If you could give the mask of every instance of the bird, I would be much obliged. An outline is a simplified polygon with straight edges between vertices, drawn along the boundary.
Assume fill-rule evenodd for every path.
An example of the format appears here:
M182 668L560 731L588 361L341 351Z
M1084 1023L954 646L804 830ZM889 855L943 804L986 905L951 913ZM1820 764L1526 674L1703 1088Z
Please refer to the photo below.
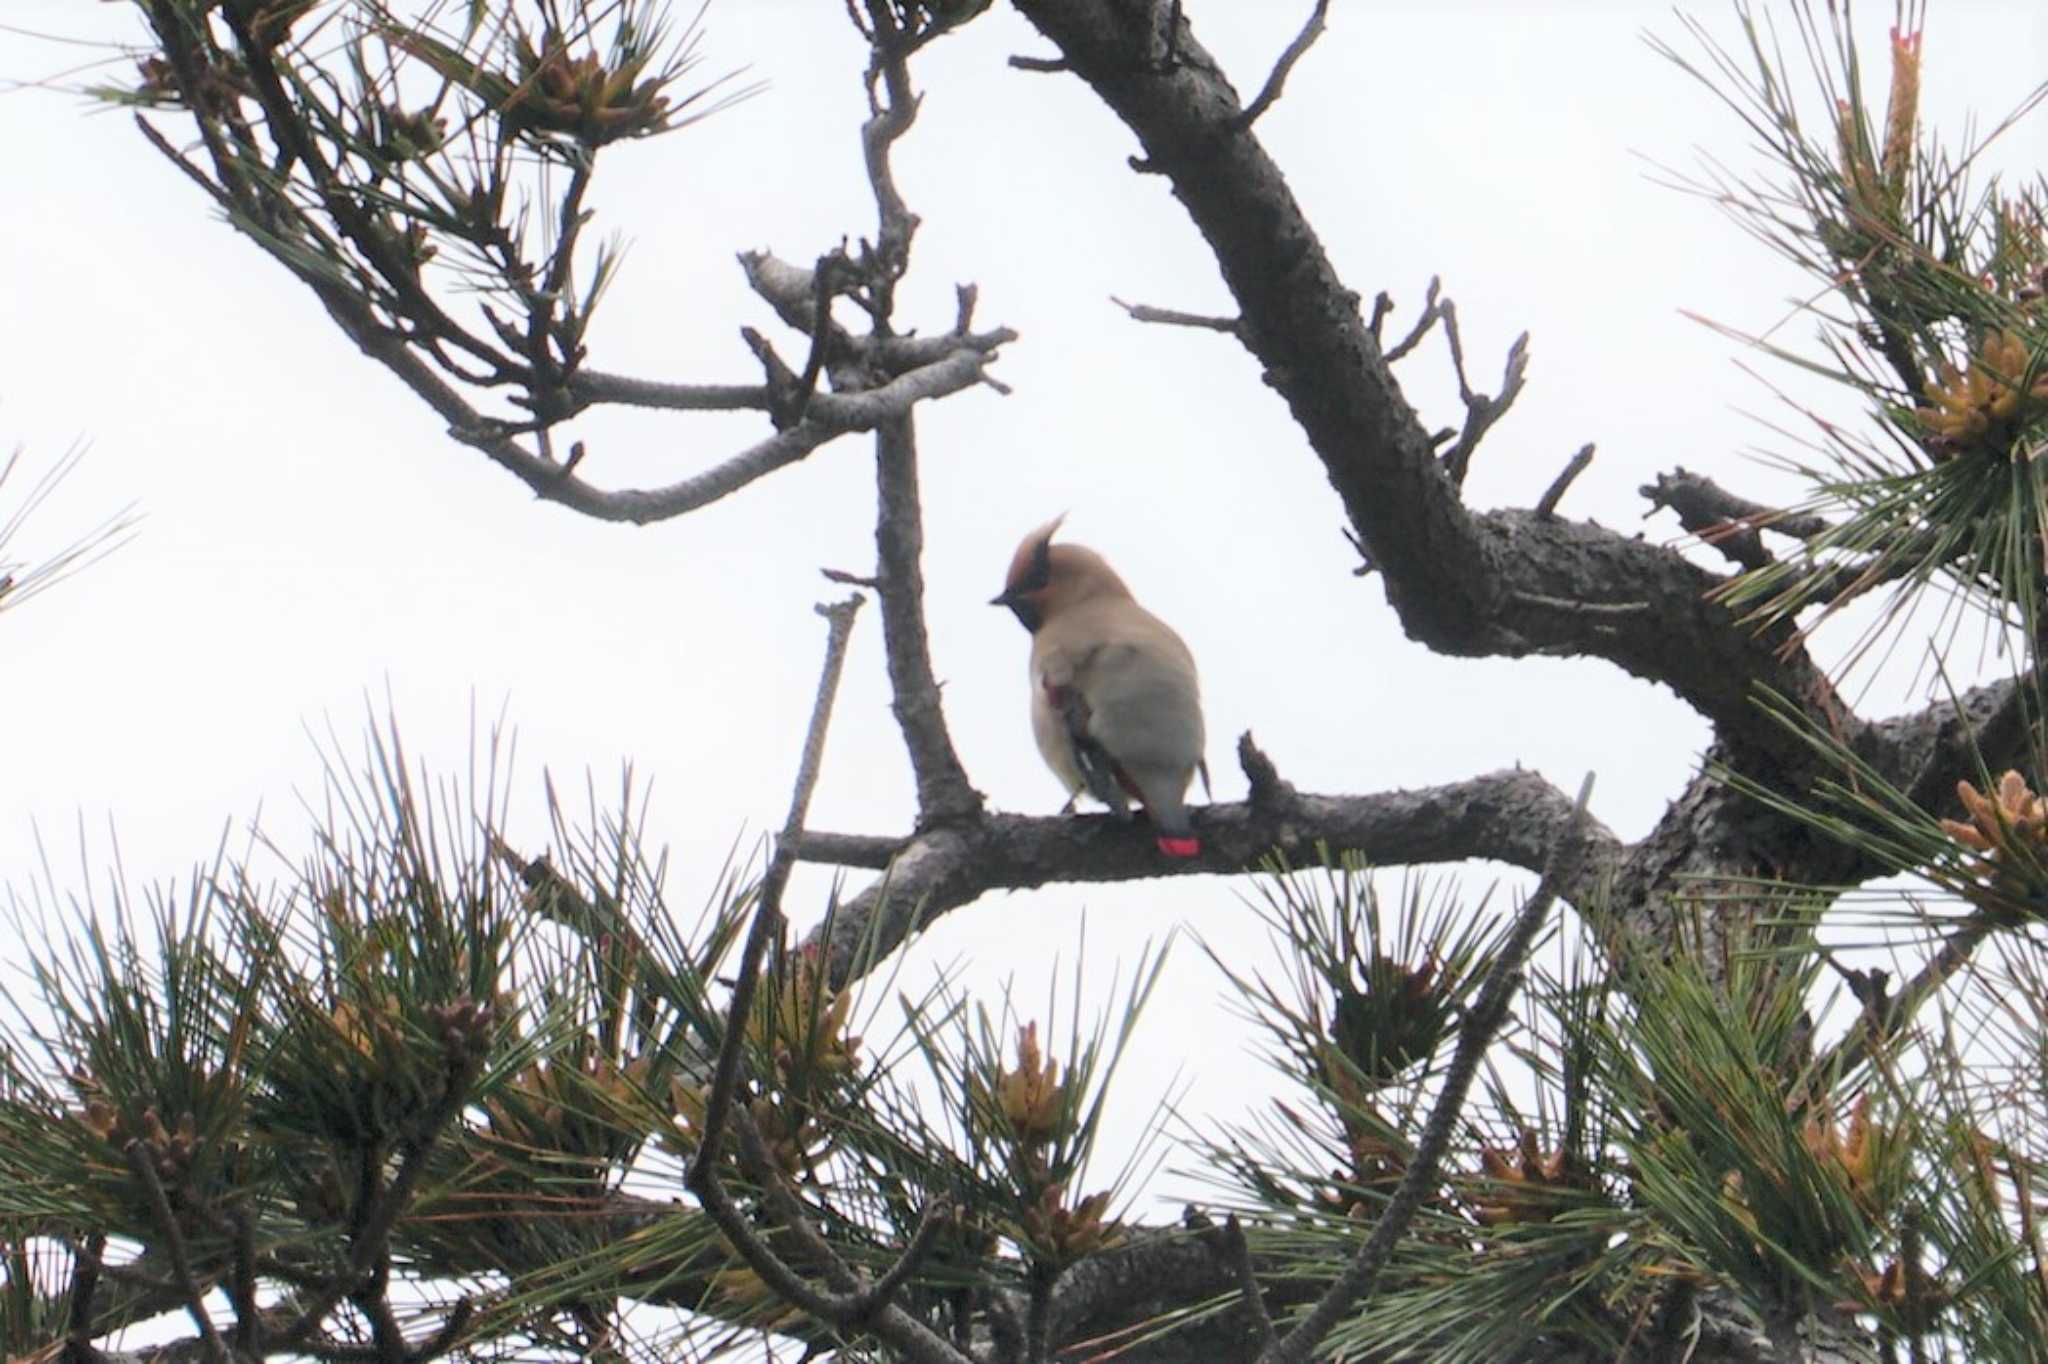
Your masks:
M1136 602L1124 582L1098 552L1080 545L1052 542L1063 516L1029 533L1016 550L1003 589L990 604L1007 607L1030 634L1031 723L1043 759L1069 792L1068 811L1084 791L1124 818L1133 799L1142 803L1156 831L1156 847L1166 857L1198 857L1201 846L1189 820L1185 795L1198 771L1208 792L1204 726L1195 661L1185 642L1171 627Z

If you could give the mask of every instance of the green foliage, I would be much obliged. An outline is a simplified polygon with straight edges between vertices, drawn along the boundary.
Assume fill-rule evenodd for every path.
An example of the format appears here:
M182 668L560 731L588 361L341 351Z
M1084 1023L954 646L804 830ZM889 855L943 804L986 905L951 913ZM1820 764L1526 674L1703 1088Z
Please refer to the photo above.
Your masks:
M1289 1098L1204 1146L1227 1205L1245 1217L1270 1290L1293 1302L1319 1294L1355 1255L1404 1169L1419 1120L1435 1090L1439 1054L1453 1038L1498 930L1482 913L1490 895L1461 907L1454 889L1412 879L1397 900L1380 900L1364 865L1347 860L1302 873L1276 866L1262 883L1259 907L1274 931L1276 956L1295 972L1286 989L1218 962L1240 1007L1277 1043L1274 1065L1307 1087L1307 1104ZM1532 971L1520 1025L1499 1039L1479 1100L1465 1114L1443 1179L1370 1300L1329 1338L1332 1350L1405 1351L1433 1360L1495 1361L1543 1339L1572 1339L1612 1352L1629 1333L1630 1312L1655 1295L1652 1223L1624 1200L1611 1094L1594 1062L1608 1003L1607 964L1583 949L1567 957L1564 976ZM1404 1048L1407 1063L1368 1088L1323 1059L1341 1049L1338 1002L1349 998L1366 1012L1412 1010L1436 1018L1427 1050Z
M1821 1045L1813 1019L1828 1012L1810 910L1783 889L1757 885L1698 905L1735 933L1719 955L1615 962L1587 936L1564 935L1560 971L1531 968L1520 1028L1499 1044L1437 1187L1374 1295L1328 1339L1331 1350L1476 1364L1539 1348L1589 1350L1602 1357L1665 1358L1699 1295L1713 1294L1767 1320L1788 1301L1869 1314L1896 1338L1918 1337L1929 1359L2026 1358L2048 1305L2035 1265L2033 1210L2045 1153L2033 1114L2048 1091L2048 992L2038 942L2001 939L2003 967L1969 964L1986 977L1981 1012L1965 1022L1865 1036L1855 1055ZM1427 1063L1376 1089L1369 1107L1326 1082L1315 1058L1338 1043L1332 1000L1394 941L1397 964L1452 960L1477 931L1413 885L1400 901L1375 903L1366 869L1351 864L1312 875L1275 873L1265 888L1283 959L1307 961L1296 997L1225 966L1231 996L1280 1043L1272 1058L1305 1092L1203 1144L1222 1205L1243 1217L1267 1294L1304 1308L1355 1255L1398 1176L1433 1082ZM1185 1313L1189 1319L1229 1309L1229 1294ZM1987 1051L2013 1068L1996 1084Z
M503 419L511 432L543 431L581 409L568 384L584 360L587 328L622 259L617 241L579 255L598 154L616 142L671 133L703 120L759 87L734 87L730 74L693 84L701 61L696 24L676 25L664 0L532 0L454 10L443 0L406 6L361 0L133 0L150 41L135 52L136 82L91 90L99 100L136 109L144 135L244 233L313 290L340 325L448 415L467 402L456 390L496 392L510 405Z
M1717 980L1690 957L1644 967L1636 1008L1616 1024L1601 1057L1618 1106L1635 1116L1622 1141L1638 1197L1673 1234L1670 1243L1702 1272L1723 1277L1763 1304L1801 1287L1839 1295L1841 1266L1870 1259L1885 1230L1881 1216L1897 1206L1911 1178L1910 1147L1865 1096L1844 1132L1838 1128L1829 1076L1804 1075L1811 1027L1807 1012L1820 968L1817 959L1773 953L1735 955Z
M45 504L69 472L83 459L84 447L75 446L19 494L6 491L6 507L0 511L0 613L14 608L121 544L135 526L133 511L121 512L59 550L27 560L19 558L15 542L30 518ZM26 477L23 451L17 447L0 462L0 491L5 491L10 481Z
M22 1265L90 1236L145 1247L149 1274L171 1272L152 1258L174 1243L197 1284L293 1284L308 1312L286 1339L318 1339L328 1313L366 1271L415 1282L499 1273L499 1289L448 1319L504 1331L508 1304L544 1326L559 1305L535 1300L519 1279L613 1239L596 1214L642 1142L673 1114L618 1101L623 1057L658 1054L688 1024L708 1017L708 971L730 941L743 895L715 905L692 948L660 971L637 969L619 936L674 947L674 929L659 902L659 873L640 859L627 811L600 840L557 839L561 861L520 862L500 840L496 757L485 776L420 799L395 734L373 739L360 777L331 768L327 817L298 873L277 889L261 889L248 865L220 856L182 895L113 893L107 902L15 901L15 926L32 949L0 1049L5 1066L0 1103L0 1216L17 1264L8 1291L25 1292ZM15 1323L65 1320L68 1273L35 1275L42 1296L9 1316ZM129 1309L145 1318L179 1302L132 1298ZM580 936L602 916L613 937Z
M1717 202L1760 241L1813 276L1820 290L1805 306L1819 328L1820 358L1744 336L1774 357L1847 384L1867 398L1880 439L1869 439L1815 415L1814 461L1791 461L1815 490L1804 512L1837 512L1835 521L1801 537L1796 553L1740 577L1721 595L1761 624L1791 619L1810 606L1825 616L1866 592L1891 586L1890 604L1865 641L1880 639L1922 590L1939 579L1981 592L1994 619L2015 615L2031 635L2046 572L2040 552L2048 502L2039 455L2048 445L2048 321L2041 304L2048 287L2048 181L2010 189L1994 175L1972 182L1985 148L2048 95L2046 85L1959 154L1920 123L1921 33L1893 29L1884 110L1879 114L1847 8L1828 7L1824 18L1805 0L1783 9L1737 6L1746 42L1738 52L1720 45L1698 21L1686 20L1703 62L1653 39L1657 50L1704 83L1738 115L1768 157L1771 178L1747 179L1716 165L1689 187ZM1796 80L1779 25L1793 33L1807 79Z

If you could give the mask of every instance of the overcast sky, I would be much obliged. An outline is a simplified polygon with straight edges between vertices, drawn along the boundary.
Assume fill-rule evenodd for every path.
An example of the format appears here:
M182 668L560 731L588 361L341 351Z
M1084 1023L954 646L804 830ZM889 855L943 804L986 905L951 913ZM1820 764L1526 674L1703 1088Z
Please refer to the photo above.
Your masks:
M654 784L650 835L673 849L670 902L694 914L732 844L779 824L821 653L819 566L872 571L871 455L852 436L702 512L648 528L602 525L535 501L340 337L308 293L238 235L114 113L34 88L0 97L10 210L0 241L0 449L19 443L45 465L82 438L92 453L15 549L31 553L133 501L146 517L133 544L0 623L0 873L34 880L37 829L69 889L119 847L135 884L182 874L257 813L282 845L300 847L322 764L309 731L338 733L350 758L388 691L411 751L444 772L464 762L472 709L517 727L520 828L537 848L540 774L611 790L624 760ZM1144 602L1183 632L1202 666L1218 799L1243 796L1231 745L1246 728L1303 790L1356 793L1453 781L1520 762L1568 789L1597 772L1596 814L1627 839L1646 833L1692 770L1706 730L1673 696L1600 662L1441 660L1405 639L1376 579L1355 579L1335 495L1251 359L1223 336L1130 323L1108 296L1201 312L1231 311L1210 256L1161 180L1126 168L1134 140L1075 79L1010 71L1007 55L1048 49L1006 11L929 50L914 72L927 100L897 159L903 192L923 221L898 317L932 331L951 324L955 282L980 285L980 322L1019 330L995 371L1015 394L978 389L921 409L932 647L961 756L996 808L1050 814L1062 799L1025 723L1024 633L987 604L1022 533L1065 509L1069 537L1104 551ZM1533 333L1529 389L1481 449L1466 491L1476 506L1531 503L1583 442L1600 448L1562 510L1666 539L1669 515L1645 521L1637 486L1680 463L1763 497L1791 486L1742 452L1790 447L1743 411L1793 420L1736 362L1749 359L1680 309L1803 343L1813 329L1787 310L1805 283L1702 203L1651 183L1650 161L1690 170L1700 146L1739 168L1756 165L1736 120L1640 40L1643 27L1682 44L1678 21L1650 4L1380 6L1339 0L1329 30L1259 127L1353 289L1392 292L1403 327L1436 273L1458 302L1476 387L1492 390L1511 338ZM836 0L714 0L706 20L706 71L745 66L766 92L690 131L605 152L589 203L632 250L591 335L593 367L673 381L758 381L736 329L752 323L801 353L744 285L733 253L763 247L800 262L874 223L858 152L861 49ZM912 978L953 962L984 998L1009 974L1034 1001L1087 933L1094 978L1179 924L1251 962L1266 951L1235 882L1185 881L997 896L949 915L911 954ZM2048 72L2048 21L2038 3L1938 3L1926 37L1924 110L1943 127L1997 118ZM818 829L899 834L914 812L871 608L861 620L813 817ZM1242 1109L1242 1027L1219 1003L1215 973L1186 947L1144 1035L1124 1106L1142 1116L1190 1056L1193 1113ZM666 483L763 435L761 418L597 415L576 424L594 482ZM127 6L4 0L0 78L75 86L96 50L63 41L133 37ZM1309 4L1188 0L1196 31L1245 90L1255 89ZM1458 420L1442 345L1429 342L1399 372L1432 425ZM2000 144L1995 164L2039 169L2048 146L2038 120ZM1918 694L1905 660L1869 704L1897 709ZM790 903L799 921L816 914L827 878L807 872ZM1869 58L1882 70L1883 6L1869 5ZM1733 40L1725 7L1698 11Z

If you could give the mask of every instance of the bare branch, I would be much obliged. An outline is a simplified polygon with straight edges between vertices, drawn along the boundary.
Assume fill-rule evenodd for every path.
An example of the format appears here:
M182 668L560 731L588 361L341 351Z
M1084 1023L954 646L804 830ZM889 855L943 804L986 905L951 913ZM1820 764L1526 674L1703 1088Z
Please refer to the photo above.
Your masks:
M1863 999L1864 1010L1847 1034L1813 1064L1816 1075L1828 1076L1845 1074L1880 1052L1908 1023L1921 1005L1930 999L1967 963L1974 950L1998 928L1990 916L1979 913L1970 917L1944 937L1939 949L1895 995L1883 997L1881 983L1872 982L1863 988L1877 991L1876 999Z
M914 427L910 416L882 425L876 436L878 503L876 531L879 591L892 704L911 761L917 784L920 826L973 817L982 809L982 797L969 782L947 730L938 682L932 668L924 616L924 587L921 564L923 538Z
M1236 335L1240 327L1239 319L1217 317L1183 312L1127 302L1112 295L1111 301L1124 310L1134 320L1140 322L1201 328Z
M1481 857L1540 871L1572 813L1572 803L1538 773L1517 768L1440 787L1375 795L1341 797L1294 793L1276 804L1230 803L1203 806L1193 815L1203 848L1196 858L1162 860L1149 837L1106 815L1035 817L1001 814L921 830L907 840L807 834L798 842L800 856L867 866L887 864L888 876L843 904L832 922L829 953L833 980L844 980L856 961L879 959L915 930L995 889L1029 889L1043 884L1111 882L1189 874L1238 875L1257 872L1275 849L1296 860L1354 852L1377 865L1423 864ZM1606 866L1622 853L1619 841L1596 823L1587 832L1593 866ZM1565 892L1575 905L1586 898L1589 882Z
M840 1327L865 1326L891 1305L896 1294L920 1266L942 1232L954 1221L952 1211L943 1204L933 1204L920 1219L918 1228L895 1261L871 1283L865 1283L816 1228L782 1170L776 1166L752 1116L742 1108L734 1110L733 1123L750 1176L759 1183L781 1225L823 1270L839 1296L829 1301L829 1322Z
M1237 127L1241 130L1250 128L1282 95L1285 82L1295 66L1324 31L1329 0L1316 0L1312 13L1302 29L1281 55L1258 94L1238 118Z
M617 404L667 410L698 411L768 410L771 398L766 387L759 385L711 385L673 384L581 369L568 380L569 392L584 404Z
M708 1177L720 1156L724 1125L732 1111L746 1031L763 957L783 926L779 902L796 859L796 849L822 765L824 745L853 621L864 598L855 595L836 605L815 608L829 622L826 652L785 825L757 892L758 906L742 955L700 1129L700 1144L687 1176L693 1189Z
M819 1256L828 1276L850 1284L853 1274L812 1228L768 1159L749 1115L734 1103L746 1027L768 942L779 936L782 924L780 904L822 760L824 742L853 618L862 599L857 596L820 612L830 620L826 657L787 820L760 890L760 903L744 949L700 1131L700 1146L687 1171L686 1183L743 1260L782 1298L819 1321L839 1326L868 1325L915 1364L971 1364L937 1336L888 1300L928 1250L937 1227L913 1240L899 1266L870 1289L834 1294L815 1289L778 1256L728 1192L718 1169L724 1129L729 1122L737 1131L749 1163L770 1174L771 1201L779 1199L786 1229Z
M1767 529L1794 539L1807 540L1829 529L1829 523L1818 515L1771 508L1727 492L1710 479L1680 467L1638 489L1655 510L1669 508L1677 514L1683 527L1745 569L1757 569L1773 561L1758 532Z
M1827 679L1788 627L1758 631L1702 598L1722 582L1677 551L1584 523L1512 510L1481 514L1470 509L1390 369L1443 314L1439 281L1410 337L1382 353L1361 309L1331 303L1353 296L1256 131L1234 132L1240 106L1219 65L1182 25L1177 39L1184 57L1167 80L1131 80L1126 76L1139 47L1135 23L1109 0L1017 0L1017 9L1055 45L1137 138L1211 249L1242 321L1241 340L1309 440L1412 641L1452 656L1595 655L1672 688L1748 755L1796 764L1810 760L1750 702L1759 683L1813 712L1845 713ZM1515 593L1601 603L1648 600L1653 608L1634 617L1530 609ZM1466 422L1475 438L1495 412L1492 405ZM1470 439L1455 456L1469 462Z
M1535 513L1538 518L1549 519L1554 516L1556 508L1562 497L1574 481L1592 462L1596 446L1589 441L1571 459L1535 505Z
M1383 290L1375 295L1373 310L1368 323L1368 328L1375 344L1378 345L1382 339L1382 330L1385 319L1393 310L1394 304L1390 294Z
M1467 408L1466 419L1456 445L1444 457L1444 464L1453 484L1461 487L1469 468L1471 458L1487 431L1504 416L1518 396L1524 385L1528 360L1528 332L1522 333L1511 346L1504 367L1501 391L1497 397L1474 393L1466 382L1454 310L1448 301L1445 306L1445 324L1455 358L1461 394Z
M1384 362L1390 366L1403 358L1413 350L1436 322L1445 316L1445 301L1440 298L1441 278L1433 276L1427 286L1424 309L1405 337L1384 354ZM1376 326L1392 308L1390 300L1386 308L1381 308L1376 302L1374 318Z

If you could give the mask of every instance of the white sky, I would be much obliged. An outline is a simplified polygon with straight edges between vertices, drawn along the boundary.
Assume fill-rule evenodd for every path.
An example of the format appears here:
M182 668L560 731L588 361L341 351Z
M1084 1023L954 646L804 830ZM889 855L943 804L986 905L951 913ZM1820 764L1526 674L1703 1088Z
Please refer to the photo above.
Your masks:
M872 571L871 455L853 436L703 512L645 529L598 524L547 504L443 433L424 405L345 342L313 302L146 146L125 116L30 89L0 98L11 207L0 243L0 441L51 461L82 436L93 453L16 548L33 554L132 500L147 516L132 545L0 623L0 880L34 880L37 827L67 888L108 861L113 830L133 882L179 876L261 807L271 836L299 847L321 763L308 731L334 726L350 756L388 689L411 751L444 772L464 763L472 705L517 726L522 825L537 848L540 774L612 790L623 759L654 783L651 835L674 849L670 903L694 915L733 841L779 824L821 652L819 566ZM980 322L1021 332L994 371L1016 394L977 390L922 408L929 625L957 746L995 807L1050 814L1062 799L1027 733L1023 632L988 605L1018 537L1059 510L1188 641L1202 665L1219 799L1242 797L1232 743L1248 727L1292 782L1322 793L1440 784L1521 762L1568 790L1596 771L1595 813L1626 838L1646 832L1691 771L1706 729L1668 693L1598 662L1442 660L1405 640L1376 579L1354 579L1336 497L1251 359L1225 337L1129 323L1108 296L1209 313L1230 311L1210 257L1162 181L1125 168L1135 142L1075 79L1007 70L1008 54L1050 50L1007 11L933 47L915 71L926 104L896 163L922 226L898 316L932 331L950 325L956 281L980 284ZM1777 413L1731 344L1678 314L1685 307L1750 330L1777 324L1803 282L1702 203L1649 183L1644 158L1690 169L1698 145L1740 168L1755 164L1732 116L1639 41L1642 25L1678 42L1677 20L1650 4L1375 6L1346 0L1259 129L1354 289L1393 292L1403 329L1435 272L1458 302L1476 387L1492 390L1509 340L1533 332L1529 389L1480 451L1467 491L1476 506L1531 503L1582 442L1600 445L1562 510L1664 539L1635 487L1679 463L1764 498L1788 486L1738 453L1777 440L1736 409ZM733 253L764 246L799 263L874 222L858 152L860 50L836 0L717 0L707 18L707 71L746 65L770 90L694 130L605 153L590 203L633 249L591 336L593 367L673 381L757 381L736 329L752 323L802 352L743 285ZM1094 981L1178 923L1249 962L1267 952L1236 882L1188 881L1001 895L951 914L912 952L910 975L965 961L968 988L990 1000L1006 975L1033 1001L1077 948L1084 913ZM1185 944L1140 1038L1123 1110L1141 1120L1185 1064L1192 1112L1240 1113L1256 1077L1209 966ZM1944 128L2003 114L2048 70L2048 11L1987 1L1938 4L1926 39L1925 112ZM908 829L913 803L870 606L860 624L812 822L819 829L890 834ZM596 416L578 423L593 480L659 484L695 471L764 433L759 417ZM4 0L0 79L42 80L95 55L53 40L132 34L126 6ZM1188 0L1196 31L1249 93L1310 6ZM1428 342L1400 374L1434 426L1459 419L1441 342ZM2048 148L2039 120L2002 144L1996 162L2035 170ZM805 873L789 906L801 921L821 904L826 874ZM1898 707L1914 692L1900 671L1871 704ZM1869 5L1870 57L1882 72L1882 7ZM1725 9L1700 10L1732 41Z

